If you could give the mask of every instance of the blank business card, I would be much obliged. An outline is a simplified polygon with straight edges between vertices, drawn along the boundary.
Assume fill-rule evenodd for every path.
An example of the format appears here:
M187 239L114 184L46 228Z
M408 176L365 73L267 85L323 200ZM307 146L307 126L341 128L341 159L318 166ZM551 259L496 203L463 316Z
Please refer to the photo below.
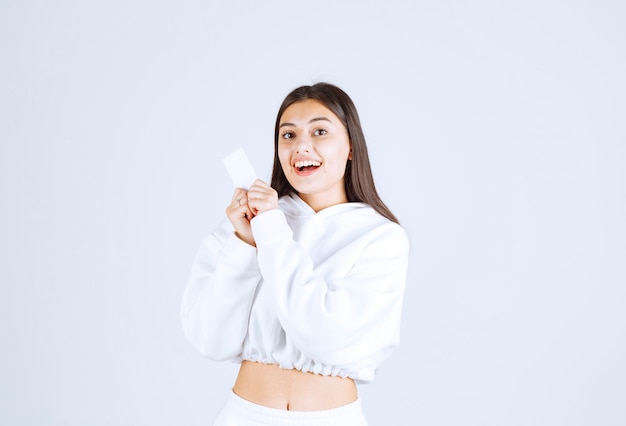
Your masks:
M235 187L243 188L248 190L257 178L257 176L250 162L243 149L244 148L239 148L222 160L226 168Z

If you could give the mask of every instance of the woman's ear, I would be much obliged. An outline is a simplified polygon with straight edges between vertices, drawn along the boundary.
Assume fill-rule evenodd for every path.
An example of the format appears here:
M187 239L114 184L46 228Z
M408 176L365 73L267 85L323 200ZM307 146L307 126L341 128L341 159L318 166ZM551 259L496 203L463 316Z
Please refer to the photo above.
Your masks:
M348 159L348 160L352 160L352 148L350 148Z

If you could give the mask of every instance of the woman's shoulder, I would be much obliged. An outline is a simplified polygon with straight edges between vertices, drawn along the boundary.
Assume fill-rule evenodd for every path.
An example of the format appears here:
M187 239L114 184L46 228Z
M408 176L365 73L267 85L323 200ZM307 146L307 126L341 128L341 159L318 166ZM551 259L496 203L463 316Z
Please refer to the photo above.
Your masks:
M404 228L398 223L391 220L384 216L371 206L365 203L356 202L352 203L347 203L348 207L344 213L343 221L346 226L351 226L357 229L360 233L369 235L370 238L376 240L396 243L403 246L408 245L408 237Z

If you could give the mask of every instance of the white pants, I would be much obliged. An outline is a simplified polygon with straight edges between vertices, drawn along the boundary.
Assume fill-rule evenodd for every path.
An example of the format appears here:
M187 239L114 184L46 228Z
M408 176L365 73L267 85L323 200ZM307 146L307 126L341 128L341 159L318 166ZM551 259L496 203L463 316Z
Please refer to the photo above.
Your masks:
M291 411L265 407L248 401L231 392L230 396L225 405L215 420L214 426L258 426L262 425L285 426L367 426L367 421L363 413L360 400L343 406L327 410L317 411Z

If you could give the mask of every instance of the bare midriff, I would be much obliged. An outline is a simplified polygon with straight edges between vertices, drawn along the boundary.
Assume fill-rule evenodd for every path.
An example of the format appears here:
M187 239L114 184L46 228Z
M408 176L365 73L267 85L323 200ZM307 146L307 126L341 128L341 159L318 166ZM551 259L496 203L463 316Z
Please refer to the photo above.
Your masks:
M282 369L277 365L243 361L233 389L234 393L246 400L262 406L279 409L297 411L313 411L330 409L338 407L354 402L358 397L356 385L352 379L333 376L324 376L312 373L295 370Z

